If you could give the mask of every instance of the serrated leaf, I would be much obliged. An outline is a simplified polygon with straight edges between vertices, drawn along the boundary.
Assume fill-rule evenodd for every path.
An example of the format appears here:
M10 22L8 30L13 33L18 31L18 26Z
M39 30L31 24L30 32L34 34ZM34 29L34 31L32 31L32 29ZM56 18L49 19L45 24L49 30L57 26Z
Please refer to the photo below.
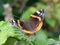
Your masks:
M10 37L21 36L23 35L22 31L21 31L16 27L15 27L8 22L1 21L0 24L0 45L6 42L7 38ZM21 35L20 36L20 34L21 34ZM17 38L18 38L19 37L17 37Z
M3 43L5 43L5 42L9 36L14 36L14 32L15 33L11 26L11 24L6 22L1 21L0 24L0 45Z

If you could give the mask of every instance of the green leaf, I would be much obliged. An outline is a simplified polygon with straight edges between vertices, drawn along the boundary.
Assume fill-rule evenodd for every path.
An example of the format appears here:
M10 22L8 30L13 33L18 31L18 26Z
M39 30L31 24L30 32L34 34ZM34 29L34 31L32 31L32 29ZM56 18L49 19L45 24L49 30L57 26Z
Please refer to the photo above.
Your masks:
M35 2L35 7L38 9L44 8L44 10L47 6L42 3L38 2L36 4Z
M45 3L48 3L48 0L39 0Z
M55 11L56 11L55 15L56 19L58 19L60 22L60 3L59 3L55 5Z
M22 15L21 19L27 19L35 10L36 12L36 8L32 7L29 7Z
M46 17L45 19L48 24L52 27L55 27L56 21L56 20L49 18Z
M17 37L17 39L19 35L20 37L25 33L21 33L23 32L18 28L17 27L12 25L8 22L1 21L0 24L0 45L6 42L7 38L10 37Z
M36 35L31 37L31 39L34 45L45 45L47 40L47 37L44 31L41 30L37 32Z
M56 45L57 43L57 41L53 39L48 39L47 45Z
M10 26L13 26L9 23L1 21L0 24L0 45L4 43L5 43L5 42L9 36L14 36L14 32L15 33L12 27Z

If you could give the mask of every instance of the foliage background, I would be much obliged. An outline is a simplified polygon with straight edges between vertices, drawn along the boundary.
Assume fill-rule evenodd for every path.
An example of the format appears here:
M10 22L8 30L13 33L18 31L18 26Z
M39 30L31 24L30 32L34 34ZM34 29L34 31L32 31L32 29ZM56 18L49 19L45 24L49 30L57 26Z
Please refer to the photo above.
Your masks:
M0 0L0 45L58 45L60 42L60 0ZM15 20L20 19L27 19L33 12L42 8L46 9L44 21L43 20L44 25L43 26L40 30L41 31L36 32L36 34L34 35L28 35L30 36L25 35L25 33L20 30L23 30L19 28L10 24L9 22L3 20L6 20L4 19L5 15L2 13L4 13L4 9L3 5L7 3L9 3L10 4L12 9L12 13L13 15Z

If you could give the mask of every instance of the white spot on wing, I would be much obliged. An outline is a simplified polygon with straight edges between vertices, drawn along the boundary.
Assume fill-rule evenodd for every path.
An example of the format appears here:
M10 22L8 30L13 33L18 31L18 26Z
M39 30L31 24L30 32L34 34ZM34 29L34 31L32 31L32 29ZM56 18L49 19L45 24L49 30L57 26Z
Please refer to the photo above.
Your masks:
M42 12L41 15L43 15Z
M41 13L39 11L35 11L39 14Z

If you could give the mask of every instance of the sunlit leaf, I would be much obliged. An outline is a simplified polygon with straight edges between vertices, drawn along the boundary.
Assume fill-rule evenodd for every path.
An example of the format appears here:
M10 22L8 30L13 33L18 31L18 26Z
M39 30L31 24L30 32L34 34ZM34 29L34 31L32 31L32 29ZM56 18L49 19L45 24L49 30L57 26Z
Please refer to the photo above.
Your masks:
M0 45L6 42L7 38L11 36L11 37L19 36L19 37L23 35L22 31L19 30L18 28L10 24L9 22L4 22L4 21L2 21L0 22ZM20 34L22 34L20 35ZM17 38L18 38L18 37Z
M36 8L32 7L29 7L22 15L21 19L27 19L32 13L36 11Z

